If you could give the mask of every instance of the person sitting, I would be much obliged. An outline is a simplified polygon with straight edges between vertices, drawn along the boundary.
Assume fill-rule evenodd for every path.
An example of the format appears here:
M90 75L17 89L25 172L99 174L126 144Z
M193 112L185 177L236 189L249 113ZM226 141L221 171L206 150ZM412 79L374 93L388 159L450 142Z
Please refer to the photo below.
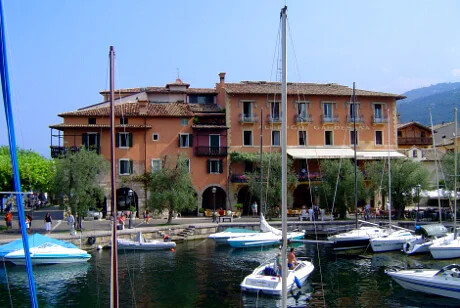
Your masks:
M225 216L225 212L221 207L220 210L218 212L219 216Z
M295 269L294 268L297 264L296 256L295 256L294 252L294 248L291 248L289 253L288 256L288 266L289 270Z
M164 242L169 242L172 240L170 239L168 234L165 234L164 237Z

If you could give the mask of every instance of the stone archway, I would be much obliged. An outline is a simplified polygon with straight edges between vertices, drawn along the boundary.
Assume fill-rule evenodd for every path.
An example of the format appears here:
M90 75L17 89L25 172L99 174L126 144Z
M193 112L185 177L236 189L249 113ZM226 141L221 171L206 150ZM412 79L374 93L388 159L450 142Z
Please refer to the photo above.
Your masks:
M296 188L293 193L293 208L300 208L305 205L308 208L312 207L312 198L310 191L310 187L306 184L301 184L296 187Z
M218 186L211 186L210 186L203 191L202 198L202 208L207 209L214 210L214 207L217 211L221 208L225 210L227 209L227 195L225 191L225 190ZM213 192L213 187L217 188L215 190L215 195Z
M240 188L237 194L237 203L239 203L243 204L242 215L247 215L251 214L250 208L253 200L249 191L249 187L248 186L244 186Z
M123 187L118 189L117 190L116 194L117 198L117 211L130 211L131 206L135 207L137 213L136 215L138 218L139 214L139 209L138 196L136 192L132 189L127 187Z

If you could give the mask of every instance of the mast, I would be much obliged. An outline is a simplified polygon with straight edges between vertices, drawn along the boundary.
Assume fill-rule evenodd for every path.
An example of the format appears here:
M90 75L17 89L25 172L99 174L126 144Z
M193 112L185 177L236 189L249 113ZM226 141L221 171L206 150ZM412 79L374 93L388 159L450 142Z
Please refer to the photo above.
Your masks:
M431 132L432 140L432 144L434 152L435 161L436 177L437 188L438 202L439 222L442 223L442 217L441 212L442 214L441 207L440 191L439 182L439 178L438 163L436 145L434 135L433 122L432 117L431 108L429 108L430 118Z
M110 132L111 132L110 136L111 170L111 211L114 219L112 226L112 236L111 259L111 273L110 308L117 308L119 304L118 293L118 259L117 236L117 209L116 198L115 159L115 119L114 96L114 57L115 55L113 46L110 46L109 56L110 60Z
M457 239L456 220L457 222L457 163L458 150L457 145L457 108L455 108L454 111L454 115L455 119L454 124L455 122L455 129L454 150L454 239Z
M391 193L391 166L390 151L390 147L391 141L390 143L391 137L390 139L391 134L390 123L391 125L390 116L390 108L387 109L388 117L388 179L389 185L388 183L389 190L388 188L389 198L389 204L388 208L389 214L389 225L390 231L391 233L392 222L391 218L392 214L391 209L392 198Z
M266 209L263 202L263 167L263 151L262 153L263 147L263 138L262 123L261 121L260 130L260 212L263 212L265 216L267 214ZM263 115L263 111L261 107L260 114L260 118L262 122ZM261 210L263 209L264 211Z
M357 177L357 151L356 149L357 145L357 141L356 120L356 112L355 91L355 82L353 82L352 98L353 114L353 124L354 138L353 142L354 146L353 145L354 151L354 192L355 214L355 226L357 230L358 228L358 198Z
M0 1L0 16L1 20L0 35L0 69L3 99L8 133L10 154L13 174L13 185L15 193L18 210L18 215L24 251L29 290L29 295L31 303L31 307L36 308L38 307L32 264L29 251L29 246L28 237L25 224L25 218L23 202L22 198L19 171L13 116L8 69L5 32L5 26L2 1Z
M281 85L282 93L282 105L281 109L282 115L282 134L281 141L282 153L281 151L282 159L281 161L282 165L282 242L282 307L287 307L287 271L288 273L287 264L287 126L287 62L286 33L287 5L281 10L282 30L282 87Z

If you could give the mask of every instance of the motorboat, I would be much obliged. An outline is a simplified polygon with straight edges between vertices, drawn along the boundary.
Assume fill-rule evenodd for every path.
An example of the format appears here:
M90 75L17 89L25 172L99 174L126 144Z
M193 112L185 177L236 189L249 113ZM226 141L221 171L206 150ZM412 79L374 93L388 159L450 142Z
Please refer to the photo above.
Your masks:
M460 266L456 264L451 264L439 270L433 269L418 269L395 271L387 271L386 273L390 276L400 285L404 288L410 290L443 296L453 298L460 299Z
M224 230L224 231L211 234L207 237L213 240L218 244L227 244L227 240L231 238L239 237L248 235L249 234L259 233L259 231L251 230L252 229L238 228L228 228Z
M176 243L169 240L169 236L162 241L158 240L146 240L144 235L140 232L138 232L134 240L130 239L117 239L117 244L118 250L168 250L176 247Z
M436 243L433 243L429 248L431 254L434 259L445 259L460 258L460 238L455 239L453 235L452 237L448 238L444 238Z
M276 258L272 258L267 260L257 267L250 275L246 276L240 285L242 292L257 292L277 296L281 296L282 288L282 280L279 274L278 267L276 263ZM314 269L314 265L305 258L297 258L297 264L292 270L288 270L287 281L287 289L290 290L300 289L302 285Z
M421 253L429 253L430 251L429 247L433 244L443 242L444 240L448 240L453 239L453 233L449 233L446 227L440 224L434 224L430 225L417 225L415 230L415 234L422 236L408 241L403 245L403 252L409 255Z
M398 250L402 250L403 246L406 242L411 240L420 239L421 237L414 234L408 230L394 230L394 231L382 237L378 237L370 239L370 243L372 248L374 252L381 252Z
M70 248L61 246L54 243L45 243L35 247L30 248L29 251L32 264L36 265L41 264L58 264L79 263L88 261L91 257L87 252L78 248ZM25 265L25 258L24 249L20 249L6 254L3 259L6 261L9 261L17 265Z
M370 239L382 237L388 234L387 230L379 227L373 226L362 226L357 229L352 230L334 235L328 237L328 241L332 243L332 248L335 250L341 250L362 248L366 248L369 244Z

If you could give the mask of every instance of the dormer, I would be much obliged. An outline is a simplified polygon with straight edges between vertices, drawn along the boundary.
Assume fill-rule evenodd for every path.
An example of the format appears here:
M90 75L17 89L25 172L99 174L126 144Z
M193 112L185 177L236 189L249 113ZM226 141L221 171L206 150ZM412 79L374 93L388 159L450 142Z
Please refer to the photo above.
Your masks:
M167 84L166 87L168 90L173 91L183 92L187 90L189 88L190 84L185 83L180 80L182 79L177 78L175 82Z

